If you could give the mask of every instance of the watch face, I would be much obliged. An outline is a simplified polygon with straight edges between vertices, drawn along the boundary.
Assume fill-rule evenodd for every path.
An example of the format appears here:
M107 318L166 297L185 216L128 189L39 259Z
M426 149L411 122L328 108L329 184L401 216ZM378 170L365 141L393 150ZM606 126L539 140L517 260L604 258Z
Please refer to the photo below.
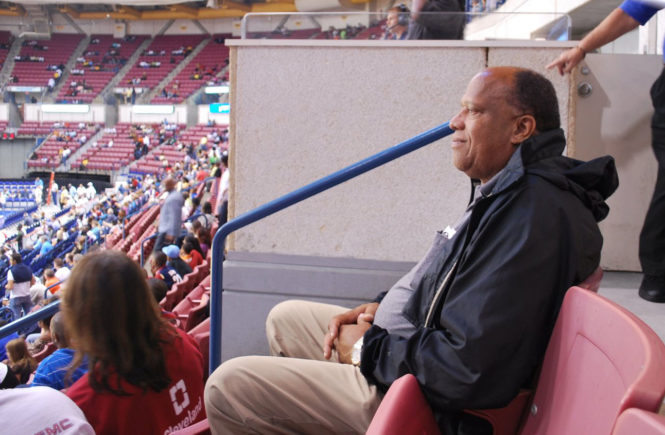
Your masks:
M360 363L361 357L361 353L363 341L362 338L357 342L355 343L352 349L351 356L351 360L352 364L358 366Z
M360 350L355 348L354 348L352 352L351 359L352 364L357 366L358 365L360 364Z

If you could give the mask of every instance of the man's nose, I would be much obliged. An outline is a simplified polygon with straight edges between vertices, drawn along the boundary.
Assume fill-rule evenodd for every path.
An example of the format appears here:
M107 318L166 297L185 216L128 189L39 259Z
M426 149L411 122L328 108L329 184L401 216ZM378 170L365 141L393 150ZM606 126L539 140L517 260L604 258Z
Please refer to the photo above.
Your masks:
M453 116L449 122L449 126L454 130L460 130L464 129L464 124L462 115L462 111L460 110L457 114Z

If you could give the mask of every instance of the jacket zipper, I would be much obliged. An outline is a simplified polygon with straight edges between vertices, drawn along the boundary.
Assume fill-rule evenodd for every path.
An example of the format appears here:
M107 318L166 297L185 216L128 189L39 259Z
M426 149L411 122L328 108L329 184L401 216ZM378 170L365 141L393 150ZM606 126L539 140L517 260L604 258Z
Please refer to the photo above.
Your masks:
M430 326L430 322L436 305L442 294L444 289L455 269L458 262L457 259L452 266L439 287L436 292L429 309L426 317L425 326L426 327Z
M462 248L458 257L455 261L437 290L429 308L425 323L425 327L430 327L430 324L435 308L439 301L447 284L454 272L461 256L462 256L470 239L472 221L474 216L473 217L473 210L469 220L469 226ZM492 192L484 198L488 199L496 195ZM471 203L473 200L473 194L472 196ZM476 206L477 209L478 204Z

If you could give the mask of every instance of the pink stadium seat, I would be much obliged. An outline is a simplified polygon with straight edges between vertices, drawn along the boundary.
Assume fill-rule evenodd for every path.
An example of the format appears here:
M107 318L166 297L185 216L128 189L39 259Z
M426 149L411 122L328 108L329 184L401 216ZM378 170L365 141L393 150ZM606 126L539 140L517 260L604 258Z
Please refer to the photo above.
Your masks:
M206 291L205 287L199 285L194 289L181 301L173 308L172 312L178 316L182 320L181 327L186 331L189 329L185 329L185 325L189 316L191 311L197 307L201 302L201 298ZM188 328L191 329L194 325Z
M190 336L194 337L195 335L207 332L211 331L210 330L210 319L208 318L187 332Z
M210 289L211 285L211 276L209 273L200 283L199 285L203 286L208 290Z
M210 267L208 262L204 260L204 262L200 264L194 269L193 273L197 273L196 274L197 277L195 281L197 285L200 283L209 275L210 271Z
M196 342L201 353L203 357L204 370L204 374L206 378L208 374L209 356L209 347L210 325L210 318L208 318L187 332Z
M184 329L185 331L193 329L197 325L207 318L208 314L208 309L207 305L210 297L208 293L203 293L200 300L198 305L193 308L188 314L188 315L184 322L185 322Z
M176 305L182 301L186 294L190 292L194 286L194 278L192 273L190 273L180 282L173 285L173 287L167 293L164 299L160 302L160 306L167 311L171 311Z
M665 416L635 408L631 408L623 412L619 417L615 425L612 435L661 435L665 434Z
M619 415L628 408L634 407L655 412L662 402L665 390L665 345L647 325L631 313L603 297L579 287L573 287L567 292L547 350L531 408L519 433L523 435L576 434L610 434ZM410 375L406 375L391 386L371 424L367 434L438 433L432 426L431 412L419 390L402 384L417 381ZM400 433L393 428L405 428Z
M665 345L647 325L631 313L603 297L574 286L567 293L545 356L531 411L528 415L522 434L602 433L610 433L617 418L624 410L633 407L655 412L662 402L665 390Z
M407 374L395 381L383 399L366 433L368 435L405 435L409 434L428 435L436 435L440 433L432 412L421 391L415 376Z

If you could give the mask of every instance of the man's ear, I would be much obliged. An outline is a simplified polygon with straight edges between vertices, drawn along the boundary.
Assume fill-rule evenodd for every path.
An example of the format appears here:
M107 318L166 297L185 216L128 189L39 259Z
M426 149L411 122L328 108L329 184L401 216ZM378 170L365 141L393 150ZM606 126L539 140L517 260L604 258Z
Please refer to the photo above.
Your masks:
M533 115L525 114L515 119L514 123L514 127L512 139L512 144L518 144L529 138L537 133L536 125L536 121Z

